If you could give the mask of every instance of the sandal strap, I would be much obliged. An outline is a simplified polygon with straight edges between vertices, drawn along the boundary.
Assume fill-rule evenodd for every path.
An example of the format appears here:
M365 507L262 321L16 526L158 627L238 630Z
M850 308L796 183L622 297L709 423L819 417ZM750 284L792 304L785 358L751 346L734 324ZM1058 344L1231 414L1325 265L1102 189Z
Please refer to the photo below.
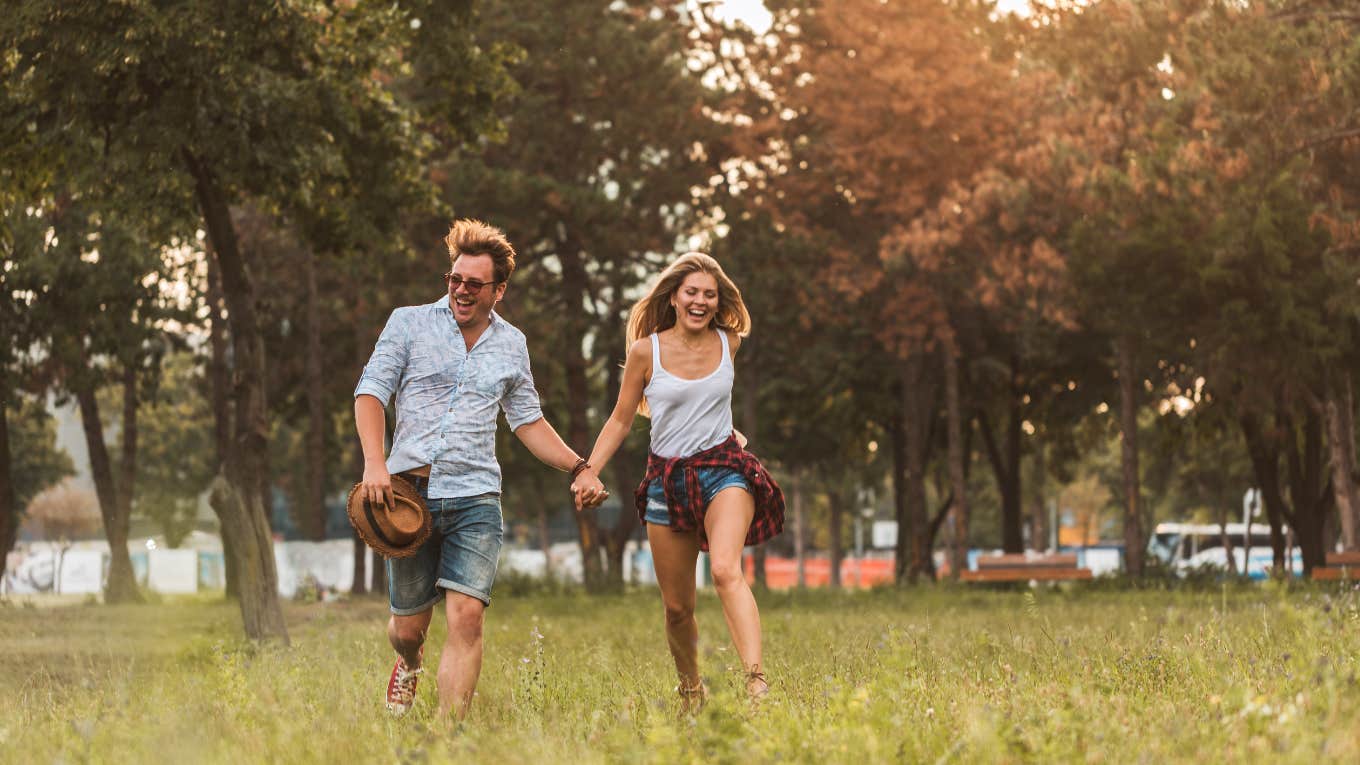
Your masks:
M701 697L706 694L706 688L701 679L692 686L687 686L682 679L680 684L676 688L676 692L680 695L687 698Z

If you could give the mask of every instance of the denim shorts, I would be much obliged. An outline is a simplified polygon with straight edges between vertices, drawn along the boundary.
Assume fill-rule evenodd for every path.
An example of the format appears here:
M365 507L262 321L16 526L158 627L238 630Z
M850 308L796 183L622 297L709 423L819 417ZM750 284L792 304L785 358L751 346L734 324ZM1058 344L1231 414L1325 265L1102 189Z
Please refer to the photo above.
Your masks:
M466 498L426 500L432 515L432 534L412 557L388 559L386 564L391 612L398 615L414 615L427 610L444 597L443 589L459 592L478 599L489 606L491 589L496 576L499 554L503 539L503 521L499 496L494 493Z
M709 503L722 490L736 486L744 489L749 493L750 487L742 473L731 468L719 467L699 468L695 470L705 504ZM670 526L669 514L661 478L657 478L648 485L644 520L650 524ZM684 475L682 470L673 470L672 481L677 493L684 494Z

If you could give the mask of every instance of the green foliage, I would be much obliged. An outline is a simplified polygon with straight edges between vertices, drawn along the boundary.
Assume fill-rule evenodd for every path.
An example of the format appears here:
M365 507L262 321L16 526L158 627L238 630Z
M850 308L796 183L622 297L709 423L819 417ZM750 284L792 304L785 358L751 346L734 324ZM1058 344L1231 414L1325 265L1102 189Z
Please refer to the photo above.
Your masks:
M11 401L12 408L7 412L10 441L11 469L17 508L21 512L37 494L75 473L71 457L56 445L56 422L41 400L21 395L16 403Z
M164 379L154 394L141 403L139 414L139 438L136 493L133 508L134 515L152 519L159 526L170 547L176 547L192 529L199 506L199 496L206 491L215 474L216 462L213 419L197 359L189 353L178 353L167 360Z

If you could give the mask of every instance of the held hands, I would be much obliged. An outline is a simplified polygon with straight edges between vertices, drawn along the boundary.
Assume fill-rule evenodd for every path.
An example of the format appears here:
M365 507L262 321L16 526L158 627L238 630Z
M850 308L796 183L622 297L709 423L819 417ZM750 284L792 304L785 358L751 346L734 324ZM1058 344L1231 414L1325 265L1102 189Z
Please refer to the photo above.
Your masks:
M371 503L393 507L393 494L390 474L384 462L380 460L370 461L366 459L363 473L361 495Z
M609 495L609 492L605 489L594 468L589 466L579 472L571 485L571 491L573 495L577 511L598 507Z

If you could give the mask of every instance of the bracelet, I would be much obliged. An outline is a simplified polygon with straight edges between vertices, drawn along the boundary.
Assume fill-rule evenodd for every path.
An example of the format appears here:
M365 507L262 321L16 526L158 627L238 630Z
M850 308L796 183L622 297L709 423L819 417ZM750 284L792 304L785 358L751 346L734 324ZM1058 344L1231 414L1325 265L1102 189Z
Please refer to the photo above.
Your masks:
M573 466L570 471L571 478L574 480L581 472L588 468L592 467L588 461L584 458L578 458L577 462Z

